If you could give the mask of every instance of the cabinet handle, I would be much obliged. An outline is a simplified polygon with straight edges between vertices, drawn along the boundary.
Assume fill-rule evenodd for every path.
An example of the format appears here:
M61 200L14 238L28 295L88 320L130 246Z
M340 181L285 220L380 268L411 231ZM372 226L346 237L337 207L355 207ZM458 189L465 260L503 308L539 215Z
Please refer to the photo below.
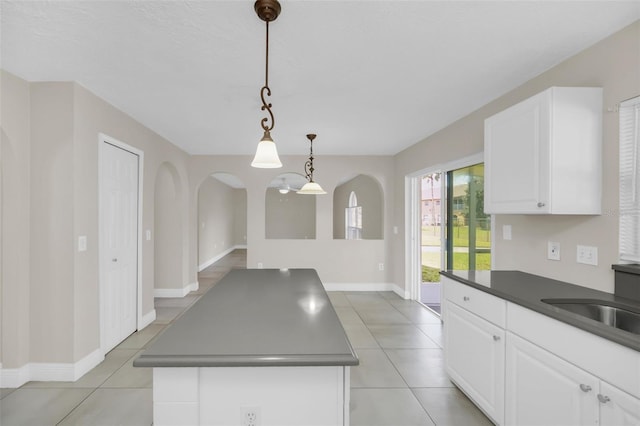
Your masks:
M493 339L494 341L498 341L500 340L500 336L494 335L493 334Z
M537 208L538 207L540 208L545 206L545 203L541 202L538 202L537 204Z
M610 401L610 398L607 396L600 394L598 394L597 397L600 403L606 403Z
M464 296L463 299L464 301L468 301L471 299L467 296Z
M582 384L580 384L580 389L584 392L590 392L592 389L592 387L588 385Z

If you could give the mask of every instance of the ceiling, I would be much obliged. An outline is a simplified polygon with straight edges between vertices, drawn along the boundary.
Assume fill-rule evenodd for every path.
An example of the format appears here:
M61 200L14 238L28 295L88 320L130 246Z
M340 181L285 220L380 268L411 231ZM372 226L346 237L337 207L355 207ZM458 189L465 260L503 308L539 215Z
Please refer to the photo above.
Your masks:
M393 155L640 18L640 1L496 1L282 1L282 14L270 27L269 83L276 124L272 134L281 154L308 154L307 133L318 133L313 150L318 155ZM5 69L29 81L75 81L191 154L253 154L262 135L259 90L264 83L265 25L254 13L252 1L1 1L1 65Z

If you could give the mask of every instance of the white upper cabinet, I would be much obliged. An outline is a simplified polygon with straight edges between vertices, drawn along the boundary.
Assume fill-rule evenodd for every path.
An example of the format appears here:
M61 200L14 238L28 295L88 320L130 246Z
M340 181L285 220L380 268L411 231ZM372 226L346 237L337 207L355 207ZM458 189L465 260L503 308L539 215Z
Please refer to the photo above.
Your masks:
M602 168L601 160L602 132L602 88L584 88L552 87L485 120L485 196L484 206L487 214L601 214Z

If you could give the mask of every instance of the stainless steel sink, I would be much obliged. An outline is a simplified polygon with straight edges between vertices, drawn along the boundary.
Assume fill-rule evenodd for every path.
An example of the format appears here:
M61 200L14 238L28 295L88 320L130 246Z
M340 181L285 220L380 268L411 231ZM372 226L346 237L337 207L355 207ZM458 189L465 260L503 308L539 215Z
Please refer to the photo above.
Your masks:
M556 307L588 318L625 331L640 335L640 311L634 311L632 308L615 303L601 300L581 299L544 299L541 301Z

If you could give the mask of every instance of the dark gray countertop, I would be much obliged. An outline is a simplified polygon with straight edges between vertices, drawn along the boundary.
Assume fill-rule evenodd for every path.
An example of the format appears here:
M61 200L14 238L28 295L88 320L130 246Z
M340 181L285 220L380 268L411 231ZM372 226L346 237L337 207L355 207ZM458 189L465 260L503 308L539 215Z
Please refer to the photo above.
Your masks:
M233 270L199 300L159 336L142 355L133 362L135 367L301 366L358 365L358 359L315 270L309 269L247 269L243 270Z
M440 272L445 276L462 283L543 314L640 352L640 336L621 330L550 305L540 300L544 299L565 298L570 299L596 299L616 303L640 313L640 305L632 300L614 296L613 294L591 289L560 281L518 271L466 271L450 270Z

